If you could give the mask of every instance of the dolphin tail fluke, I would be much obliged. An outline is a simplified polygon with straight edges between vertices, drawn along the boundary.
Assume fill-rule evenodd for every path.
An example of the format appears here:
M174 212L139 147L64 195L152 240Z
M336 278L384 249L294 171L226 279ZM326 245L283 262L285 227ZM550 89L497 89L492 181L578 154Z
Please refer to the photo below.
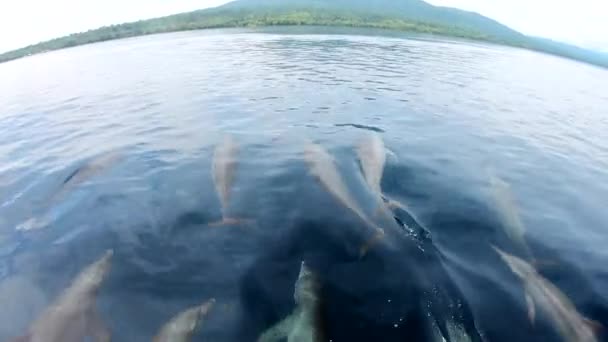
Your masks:
M254 219L240 218L226 217L219 221L213 222L208 225L210 227L215 227L234 226L239 225L237 226L245 225L243 226L248 226L252 225L256 222Z
M536 324L535 323L536 317L536 308L535 303L532 296L527 292L526 291L525 296L525 297L527 308L528 317L532 325Z

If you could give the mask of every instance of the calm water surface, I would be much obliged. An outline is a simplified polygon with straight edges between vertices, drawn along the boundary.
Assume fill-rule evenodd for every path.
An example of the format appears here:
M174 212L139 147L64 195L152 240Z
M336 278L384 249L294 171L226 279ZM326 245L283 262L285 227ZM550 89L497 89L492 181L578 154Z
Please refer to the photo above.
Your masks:
M505 237L490 187L492 174L510 185L526 230L525 238L541 267L539 271L570 297L582 314L608 326L608 70L518 49L436 39L317 34L228 31L210 31L159 35L92 45L39 55L0 65L0 341L22 334L41 310L52 301L80 270L108 249L114 249L112 270L99 293L97 307L117 341L148 341L163 323L180 310L213 297L218 303L194 339L253 341L266 328L285 317L294 308L293 287L302 259L310 263L323 283L328 334L333 341L374 340L437 340L429 331L429 321L450 322L486 341L555 341L557 336L543 317L533 326L527 319L521 284L492 250L492 244L515 253L512 241ZM401 221L416 220L426 233L417 238L404 234L388 234L396 249L375 249L361 259L352 252L360 239L361 223L311 177L303 160L304 145L314 140L332 153L353 196L367 213L373 213L374 197L364 185L354 148L371 130L381 135L389 151L382 187L385 193L409 206L409 212L395 211ZM221 217L211 173L212 149L229 133L239 144L238 161L229 209L256 224L213 227L208 225ZM115 150L122 156L117 162L53 201L63 181L91 158ZM44 217L48 224L36 230L16 229L32 217Z

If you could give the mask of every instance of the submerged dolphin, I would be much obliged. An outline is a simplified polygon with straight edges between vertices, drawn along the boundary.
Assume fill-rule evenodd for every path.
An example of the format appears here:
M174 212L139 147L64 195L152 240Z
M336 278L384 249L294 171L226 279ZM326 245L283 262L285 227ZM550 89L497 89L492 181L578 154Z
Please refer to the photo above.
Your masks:
M518 212L517 206L514 199L509 185L505 182L497 177L492 175L490 179L491 183L492 191L495 202L498 208L498 212L503 222L503 226L508 237L517 245L520 250L527 258L532 259L532 254L525 240L525 227Z
M78 168L67 177L63 182L62 187L58 193L52 198L57 198L62 196L80 184L109 168L122 158L122 155L116 151L112 151L97 156Z
M178 314L162 327L159 333L153 338L153 342L186 342L190 341L195 330L202 320L209 312L212 308L215 302L215 299L211 299L200 305L188 309Z
M572 302L554 285L537 273L534 267L522 259L504 252L498 248L493 246L496 251L513 272L522 280L526 298L529 313L534 313L537 307L543 311L551 319L557 330L566 342L596 342L597 340L591 327L588 320L580 315ZM529 318L533 319L534 315Z
M381 183L382 178L386 161L386 149L383 141L378 134L367 134L357 147L357 153L363 174L364 177L368 185L373 193L378 196L382 196Z
M406 212L410 213L409 208L405 205L398 201L390 198L383 193L381 189L381 184L386 162L387 150L383 141L379 135L375 133L370 133L362 139L357 148L357 154L361 167L362 172L365 180L373 194L378 198L379 207L376 214L381 213L392 220L393 216L389 214L388 210L400 209Z
M311 172L320 182L326 189L330 193L341 203L347 208L357 215L362 221L375 230L375 236L362 248L361 252L363 256L372 244L383 238L384 234L383 229L374 224L363 211L355 202L343 181L333 158L321 145L310 143L305 146L304 157L309 166Z
M116 151L112 151L97 156L87 162L72 172L62 183L60 187L46 202L44 206L46 212L42 216L31 218L18 226L17 230L30 230L39 229L45 227L54 219L53 214L49 212L50 208L55 204L61 201L64 197L78 186L88 180L109 168L121 159L122 155Z
M286 337L288 342L320 342L324 341L320 319L321 301L319 294L320 289L318 281L315 275L304 262L302 262L298 278L295 283L294 296L296 307L293 313L266 331L259 337L258 342L270 342L281 341Z
M17 342L81 342L87 337L96 342L110 342L110 333L95 309L95 301L97 292L110 269L113 252L111 250L104 253L102 257L92 264L85 268L51 306L46 309L30 327L26 335L12 341Z
M238 151L238 146L234 139L230 136L226 136L220 144L216 146L213 157L212 164L212 177L220 203L221 208L222 220L211 224L213 226L217 226L241 223L246 220L229 217L228 213L230 193L234 180L234 173L236 165L236 155Z

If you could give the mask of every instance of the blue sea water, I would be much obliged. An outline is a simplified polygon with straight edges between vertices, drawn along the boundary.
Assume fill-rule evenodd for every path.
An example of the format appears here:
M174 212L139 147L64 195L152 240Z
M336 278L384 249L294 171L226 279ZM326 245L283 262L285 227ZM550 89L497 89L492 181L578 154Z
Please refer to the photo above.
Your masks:
M149 341L162 324L177 312L212 297L218 302L194 339L251 341L294 309L294 283L303 259L319 274L324 290L324 316L331 341L434 340L428 329L429 317L463 326L473 341L556 341L549 319L529 323L521 284L492 249L493 244L513 253L516 249L504 230L492 193L491 178L496 176L510 185L532 254L539 260L539 272L564 292L583 315L608 327L608 70L520 49L462 41L394 34L380 38L357 30L309 34L301 29L263 31L219 30L156 35L90 45L33 56L0 65L0 341L19 335L80 271L109 248L114 250L112 269L97 298L97 307L117 341ZM354 149L370 131L381 136L389 152L382 184L383 193L407 205L409 212L395 211L395 217L422 227L423 239L398 232L387 234L393 249L378 248L362 259L354 253L365 227L311 176L302 150L311 140L325 147L334 156L350 192L366 213L374 213L374 197L364 183ZM256 223L223 227L209 226L220 218L220 206L211 175L213 149L228 134L239 144L235 181L231 190L229 210ZM66 177L92 159L107 152L120 153L120 160L57 197ZM17 229L33 217L46 222L36 230Z

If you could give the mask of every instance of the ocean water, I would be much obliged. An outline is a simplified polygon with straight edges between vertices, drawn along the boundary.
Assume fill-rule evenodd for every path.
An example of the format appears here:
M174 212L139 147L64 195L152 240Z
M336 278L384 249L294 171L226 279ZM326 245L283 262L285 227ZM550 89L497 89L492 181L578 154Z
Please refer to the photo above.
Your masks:
M316 275L321 286L321 316L327 341L442 341L436 331L450 334L456 341L532 341L561 341L554 323L540 312L534 324L529 319L522 283L498 256L493 246L535 262L538 271L572 301L582 316L608 327L608 70L525 50L461 41L396 34L380 37L369 31L343 30L323 34L299 29L257 31L219 30L157 35L96 44L38 55L0 65L0 341L24 334L43 309L56 299L81 270L112 248L112 266L96 297L95 307L117 341L149 341L163 324L180 311L214 297L217 302L193 337L195 341L255 341L262 332L294 311L294 286L303 260ZM387 233L384 240L362 257L358 252L370 228L326 190L310 171L303 152L310 143L320 144L334 157L338 171L357 205ZM387 148L387 161L382 180L383 193L408 207L392 211L397 220L380 220L374 213L378 202L363 178L356 153L357 145L372 133L382 138ZM219 227L212 224L222 218L212 172L214 149L229 135L238 146L228 205L230 215L248 221ZM527 253L505 228L507 220L495 198L492 179L508 183L514 204L512 213L521 219ZM109 152L118 158L73 186L63 187L64 181L90 161ZM600 330L598 340L608 340Z

